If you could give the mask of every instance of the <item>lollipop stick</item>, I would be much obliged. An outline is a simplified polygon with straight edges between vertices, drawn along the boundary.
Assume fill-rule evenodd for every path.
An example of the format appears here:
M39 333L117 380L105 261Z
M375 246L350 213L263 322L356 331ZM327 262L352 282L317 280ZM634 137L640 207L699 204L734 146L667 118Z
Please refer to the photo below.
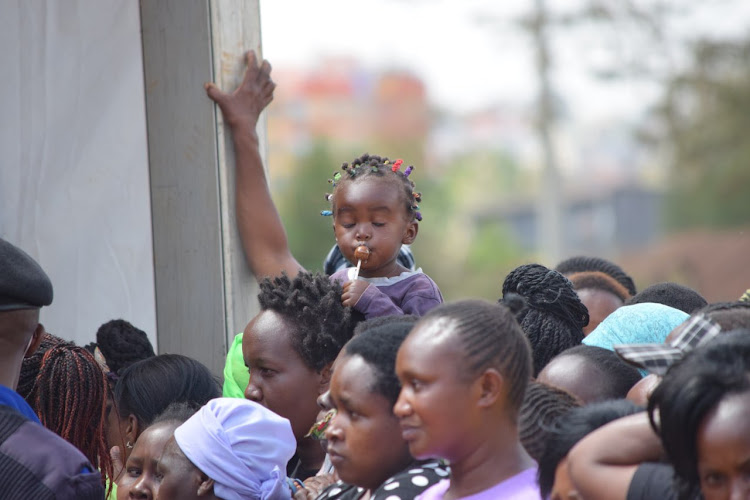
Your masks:
M362 262L361 259L358 259L358 261L356 269L354 273L352 281L357 280L360 271L361 263Z

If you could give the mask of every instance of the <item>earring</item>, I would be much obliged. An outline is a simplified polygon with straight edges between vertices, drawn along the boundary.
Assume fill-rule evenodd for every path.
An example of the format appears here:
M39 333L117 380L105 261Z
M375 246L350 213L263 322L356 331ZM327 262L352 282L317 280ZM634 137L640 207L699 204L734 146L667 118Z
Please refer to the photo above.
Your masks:
M129 449L133 449L134 445L129 442L131 441L127 441L126 446Z

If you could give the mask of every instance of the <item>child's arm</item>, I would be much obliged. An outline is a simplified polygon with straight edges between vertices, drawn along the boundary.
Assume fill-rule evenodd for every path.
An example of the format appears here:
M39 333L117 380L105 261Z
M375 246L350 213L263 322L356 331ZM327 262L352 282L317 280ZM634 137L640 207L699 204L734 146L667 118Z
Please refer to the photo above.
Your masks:
M364 314L366 319L382 316L406 314L421 316L433 308L441 304L443 300L439 290L432 280L425 275L418 275L411 281L409 289L401 297L400 304L396 304L393 298L374 285L362 280L350 281L343 283L342 303L346 306L350 306Z
M236 161L236 204L237 222L244 251L251 270L257 279L269 276L276 276L284 272L294 277L302 268L290 252L286 235L281 220L271 197L260 154L256 127L261 111L272 101L275 85L270 77L271 65L265 60L259 66L255 53L251 51L247 53L247 69L242 83L233 93L225 93L212 83L206 85L206 93L219 107L232 132Z

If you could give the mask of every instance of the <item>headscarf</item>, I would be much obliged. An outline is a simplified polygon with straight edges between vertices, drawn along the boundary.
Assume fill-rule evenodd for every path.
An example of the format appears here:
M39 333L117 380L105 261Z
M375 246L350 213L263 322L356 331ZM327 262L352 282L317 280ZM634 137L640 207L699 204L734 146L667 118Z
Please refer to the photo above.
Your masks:
M174 437L181 450L194 465L215 482L213 491L218 497L228 500L243 500L249 498L265 500L290 500L291 493L287 485L285 471L286 464L295 452L296 442L289 421L277 415L259 404L246 400L231 398L218 398L210 401L193 416L175 430Z
M618 344L651 343L664 343L668 334L676 327L688 319L689 315L682 311L659 303L641 303L618 308L606 318L583 340L583 344L601 347L613 351L613 346Z

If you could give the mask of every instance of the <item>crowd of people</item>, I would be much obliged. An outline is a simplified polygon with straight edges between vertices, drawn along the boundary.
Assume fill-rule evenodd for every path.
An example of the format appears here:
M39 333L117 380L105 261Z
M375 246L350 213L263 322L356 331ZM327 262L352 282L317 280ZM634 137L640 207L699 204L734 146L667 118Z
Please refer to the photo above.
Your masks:
M39 320L39 308L52 304L52 284L41 266L20 248L0 238L0 499L329 499L692 500L750 500L750 296L711 305L696 291L675 283L659 283L638 291L632 278L616 263L594 256L568 258L553 269L537 264L520 265L505 277L497 302L470 298L445 304L438 285L418 267L408 247L417 237L422 216L411 166L384 156L364 154L333 173L324 216L330 216L336 243L323 264L327 274L307 272L294 258L268 188L255 130L259 115L273 98L270 64L248 53L244 82L229 94L208 83L206 93L220 108L232 133L236 155L237 223L250 268L260 284L259 312L229 346L222 381L200 362L178 354L156 354L146 333L124 320L109 321L96 332L96 341L81 347L47 332Z

